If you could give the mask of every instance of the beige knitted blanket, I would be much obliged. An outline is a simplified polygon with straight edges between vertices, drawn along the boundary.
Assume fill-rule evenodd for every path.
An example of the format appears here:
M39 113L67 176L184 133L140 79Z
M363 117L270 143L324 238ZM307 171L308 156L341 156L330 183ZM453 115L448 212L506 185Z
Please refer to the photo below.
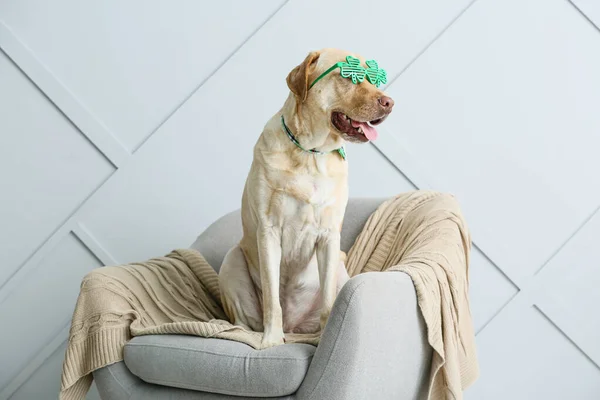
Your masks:
M459 208L453 197L433 192L418 191L400 195L382 204L371 216L348 254L347 265L350 276L369 271L401 271L410 275L415 286L419 305L427 327L428 339L433 351L429 399L462 399L462 391L478 377L478 371L473 330L468 299L468 271L470 236ZM124 344L133 336L152 334L184 334L235 340L259 348L261 333L245 331L228 323L221 306L217 274L199 253L193 250L176 250L169 255L144 262L93 270L82 281L80 293L73 316L69 339L62 372L61 399L84 399L92 381L92 371L122 360ZM286 335L287 342L318 343L318 336Z

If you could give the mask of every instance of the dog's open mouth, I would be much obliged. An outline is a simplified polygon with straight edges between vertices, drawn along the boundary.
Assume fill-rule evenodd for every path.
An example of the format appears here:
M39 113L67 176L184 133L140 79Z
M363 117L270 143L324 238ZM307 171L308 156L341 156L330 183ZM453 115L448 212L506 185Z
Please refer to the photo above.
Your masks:
M343 113L338 111L332 113L331 120L334 127L342 133L355 140L363 142L376 140L378 136L378 133L374 126L380 124L385 118L385 117L363 122L354 120Z

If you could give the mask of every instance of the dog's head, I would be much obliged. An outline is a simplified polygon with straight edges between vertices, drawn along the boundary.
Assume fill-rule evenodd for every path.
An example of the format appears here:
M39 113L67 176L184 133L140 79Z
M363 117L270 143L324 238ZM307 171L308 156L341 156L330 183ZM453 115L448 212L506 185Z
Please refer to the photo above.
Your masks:
M331 135L336 135L349 142L366 142L377 138L376 126L383 122L392 111L394 101L375 85L385 81L385 75L372 60L365 62L364 58L358 55L335 49L323 49L323 50L311 52L304 61L290 72L287 78L288 87L295 96L298 106L298 111L302 113L307 129L312 132L327 132Z

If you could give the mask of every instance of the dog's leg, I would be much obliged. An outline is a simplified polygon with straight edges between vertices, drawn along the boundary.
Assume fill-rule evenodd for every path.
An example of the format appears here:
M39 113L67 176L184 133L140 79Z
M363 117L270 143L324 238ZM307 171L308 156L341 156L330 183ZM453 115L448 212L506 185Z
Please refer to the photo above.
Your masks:
M340 263L340 236L339 232L333 232L328 235L321 238L317 243L316 251L319 274L320 287L322 300L322 306L320 318L321 329L324 328L334 303L337 292L337 276Z
M225 311L230 320L233 324L241 326L249 330L259 331L263 331L262 318L262 313L260 309L260 304L253 281L250 275L247 263L244 255L239 245L236 245L226 254L219 272L219 283L222 303Z
M264 330L261 348L267 348L284 343L282 311L279 295L281 251L281 242L279 234L274 232L273 228L268 227L263 229L259 229L257 240L259 257L263 305L263 322Z

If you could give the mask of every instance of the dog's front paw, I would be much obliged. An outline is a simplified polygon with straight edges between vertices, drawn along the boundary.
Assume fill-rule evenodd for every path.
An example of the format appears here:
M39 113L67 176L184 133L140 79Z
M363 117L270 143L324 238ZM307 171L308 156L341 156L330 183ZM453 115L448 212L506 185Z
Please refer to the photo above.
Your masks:
M272 331L264 332L261 344L261 349L269 348L275 346L284 344L284 335L283 330L275 331L276 330Z

